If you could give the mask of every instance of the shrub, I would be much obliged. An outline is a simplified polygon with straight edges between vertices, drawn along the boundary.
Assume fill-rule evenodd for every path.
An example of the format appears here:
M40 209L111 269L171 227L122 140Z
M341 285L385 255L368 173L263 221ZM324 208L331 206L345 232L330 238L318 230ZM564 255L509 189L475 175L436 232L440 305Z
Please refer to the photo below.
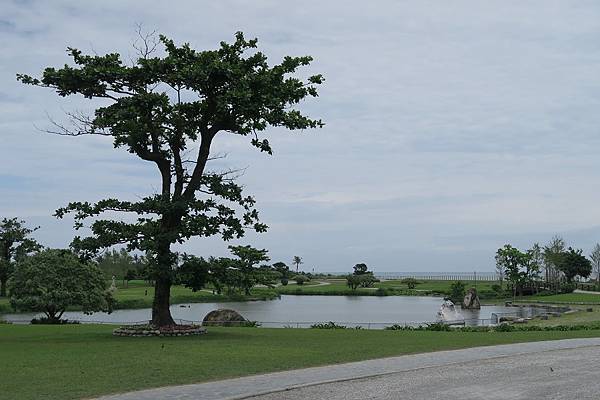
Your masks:
M288 284L288 279L286 277L282 277L280 281L282 285L283 286L287 286Z
M576 284L572 283L564 283L560 285L560 293L573 293L576 288Z
M71 320L53 319L45 317L41 317L39 318L35 318L31 320L31 324L59 325L76 324L80 324L80 322L75 320Z
M515 330L515 326L508 324L500 324L494 327L493 326L493 330L497 332L511 332Z
M419 283L416 279L412 278L406 278L400 281L402 282L400 283L405 284L408 288L409 289L415 289L416 285Z
M347 326L341 325L339 325L332 321L330 321L326 323L317 323L310 326L311 329L347 329Z
M464 298L466 290L466 287L464 283L460 281L456 281L451 284L450 289L450 294L449 296L452 301L456 303L462 301Z
M309 279L309 278L303 275L296 275L293 279L298 285L302 285L310 280Z
M372 273L364 273L366 274L357 275L353 274L346 277L348 287L355 291L358 287L370 287L378 280L374 277Z

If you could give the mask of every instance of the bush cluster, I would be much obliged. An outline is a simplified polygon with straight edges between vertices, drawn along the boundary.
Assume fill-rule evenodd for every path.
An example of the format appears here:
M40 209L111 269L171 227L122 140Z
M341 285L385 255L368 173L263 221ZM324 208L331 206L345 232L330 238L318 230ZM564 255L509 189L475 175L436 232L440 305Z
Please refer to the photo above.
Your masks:
M386 330L409 331L434 331L457 332L516 332L539 331L570 331L593 330L600 330L600 322L596 322L589 324L563 325L548 326L530 325L521 325L501 324L493 326L473 326L455 327L442 323L435 323L416 326L412 326L396 324L383 328Z

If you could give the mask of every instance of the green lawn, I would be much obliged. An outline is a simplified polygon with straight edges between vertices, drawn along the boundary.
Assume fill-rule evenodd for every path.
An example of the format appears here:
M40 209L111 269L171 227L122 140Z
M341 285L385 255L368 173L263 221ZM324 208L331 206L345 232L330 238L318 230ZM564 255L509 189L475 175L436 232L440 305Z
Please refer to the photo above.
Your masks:
M600 336L600 331L548 332L516 332L504 333L376 331L244 328L211 328L207 335L190 338L117 338L111 336L112 327L95 325L50 326L0 325L0 375L2 379L0 399L75 399L152 387L200 382L260 373L412 353L518 342Z
M450 293L450 287L453 281L439 280L419 280L414 290L410 290L406 284L401 283L401 280L391 280L375 283L372 288L360 288L353 292L347 285L345 279L329 279L325 280L310 281L310 285L290 285L277 288L277 291L282 294L311 295L310 294L316 295L320 294L325 295L375 295L378 288L386 289L386 294L391 295L419 295L446 294ZM475 287L488 298L493 295L491 286L497 283L492 281L474 281L464 280L466 287ZM320 282L325 282L330 283L327 285L315 285Z
M171 304L227 301L236 301L259 300L271 299L276 297L276 293L272 290L264 288L253 288L251 296L235 295L237 296L215 295L206 291L199 291L195 292L182 286L175 285L171 289ZM117 301L116 308L119 309L144 308L151 307L154 293L154 288L136 282L135 284L131 284L126 288L121 287L116 290L115 297Z
M208 302L239 301L260 300L266 300L276 298L277 294L274 290L263 288L253 288L251 296L237 295L230 296L224 295L214 295L210 292L204 291L199 291L195 292L182 286L176 285L171 288L171 304ZM154 288L141 281L131 281L126 288L119 281L115 295L116 300L115 309L130 309L151 308L154 294ZM10 306L8 298L0 298L0 314L5 313L14 312Z
M521 298L515 299L520 302L539 302L548 303L563 304L572 303L574 304L579 303L600 304L600 294L576 293L565 293L567 294L548 295L528 296Z

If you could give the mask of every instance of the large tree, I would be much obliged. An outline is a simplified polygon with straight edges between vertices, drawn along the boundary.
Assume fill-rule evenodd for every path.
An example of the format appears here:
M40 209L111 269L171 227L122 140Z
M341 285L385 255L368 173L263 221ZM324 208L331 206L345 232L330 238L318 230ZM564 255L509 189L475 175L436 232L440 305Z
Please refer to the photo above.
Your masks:
M30 236L38 227L32 228L26 228L25 221L15 218L3 218L0 222L0 297L6 297L7 282L16 262L21 260L24 256L42 247L34 240Z
M589 277L592 271L592 264L583 254L582 249L576 250L570 247L569 247L567 251L562 254L557 264L557 268L564 273L565 277L570 284L576 276L578 276L585 278Z
M558 289L560 275L560 272L557 267L561 257L564 252L566 247L564 239L559 236L554 236L550 241L543 249L543 255L545 270L545 276L547 285L554 287L555 290Z
M115 147L123 148L143 160L154 164L160 174L160 192L133 202L112 198L93 203L73 202L55 213L59 217L75 212L76 228L82 228L84 220L91 218L91 237L75 238L72 245L79 250L93 254L99 249L125 243L129 250L137 249L151 254L154 262L155 293L152 310L152 323L158 326L175 324L169 310L170 290L176 256L170 247L192 237L220 235L226 240L243 236L247 228L265 232L266 226L259 221L253 198L242 194L242 188L222 174L210 172L206 167L211 155L211 146L217 135L232 134L251 137L251 144L263 152L272 153L268 140L258 136L271 125L293 130L320 127L322 123L304 115L293 106L306 98L317 96L317 86L323 82L322 75L313 75L304 80L294 76L299 67L309 65L312 57L285 57L281 63L270 66L265 55L257 50L257 39L247 40L238 32L232 44L222 42L216 50L196 51L188 44L178 45L162 35L157 43L146 37L140 42L138 58L130 65L123 62L119 54L85 55L79 50L70 47L67 52L75 64L58 68L46 67L41 78L18 74L18 79L24 83L54 89L60 96L81 95L89 99L101 99L109 104L96 109L93 115L72 114L73 125L60 125L53 131L66 135L104 135L112 138ZM137 219L101 219L107 212L137 215ZM164 53L153 52L157 44L163 44Z
M506 280L512 285L513 299L515 298L518 290L521 290L523 285L530 280L531 263L532 255L530 251L523 252L507 243L504 247L498 249L495 257L497 268L503 269Z
M242 287L246 295L250 295L250 291L253 286L258 283L265 283L271 279L264 279L273 274L267 273L270 271L261 270L257 268L258 264L264 261L269 261L270 257L266 254L269 252L265 249L256 249L248 245L244 246L228 246L232 254L238 257L239 261L238 265L242 276Z

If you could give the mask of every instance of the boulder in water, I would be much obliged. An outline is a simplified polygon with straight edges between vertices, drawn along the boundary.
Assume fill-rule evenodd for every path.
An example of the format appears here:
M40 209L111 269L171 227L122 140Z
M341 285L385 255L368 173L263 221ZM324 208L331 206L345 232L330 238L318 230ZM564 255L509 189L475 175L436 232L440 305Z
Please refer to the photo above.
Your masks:
M244 325L244 323L248 322L244 317L235 310L227 309L218 309L210 312L204 317L202 325L207 326L239 326Z
M466 309L480 309L481 307L480 301L475 288L472 288L468 289L466 294L461 305L461 308Z

